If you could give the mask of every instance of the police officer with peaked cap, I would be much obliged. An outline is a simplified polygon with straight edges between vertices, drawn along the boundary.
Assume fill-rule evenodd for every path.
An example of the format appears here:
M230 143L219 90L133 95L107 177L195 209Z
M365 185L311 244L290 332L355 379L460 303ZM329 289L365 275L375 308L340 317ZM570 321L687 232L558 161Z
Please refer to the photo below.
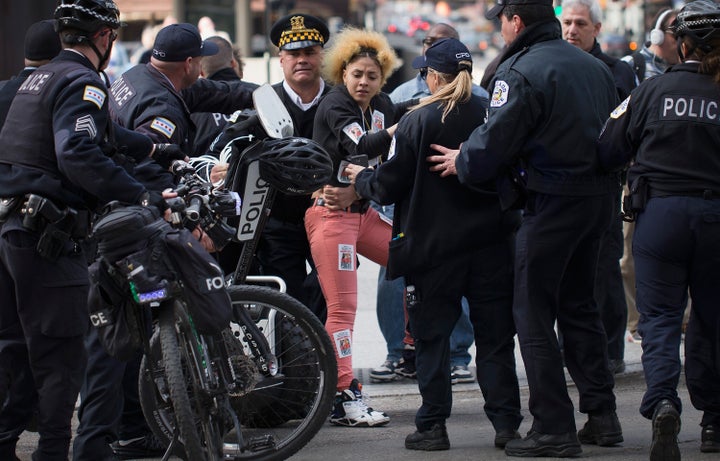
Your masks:
M331 88L322 78L320 73L323 56L323 48L329 38L329 31L322 19L306 14L291 14L276 20L269 33L272 44L279 48L280 65L283 71L283 81L272 85L293 120L294 135L311 139L313 134L313 123L319 102ZM263 274L280 276L287 283L287 292L307 306L322 320L325 315L326 307L312 259L304 223L304 213L311 203L310 196L293 196L277 193L270 216L263 230L258 247L257 255ZM308 275L306 260L313 269Z
M508 441L504 451L511 456L575 456L582 452L579 440L610 446L624 440L616 414L613 377L608 369L606 338L593 292L600 237L611 224L613 205L612 191L617 187L617 176L602 171L596 156L596 141L607 115L616 104L617 95L611 74L604 63L564 40L550 0L499 0L485 16L489 19L500 17L503 37L507 46L494 77L487 122L476 129L458 151L437 147L442 154L428 159L439 164L432 168L446 175L456 172L461 182L469 184L505 177L509 169L521 167L526 173L526 201L516 243L513 313L530 388L529 410L533 416L532 428L525 438ZM575 409L568 393L555 327L556 323L563 335L565 364L580 393L579 412L590 414L587 425L576 435Z
M612 112L599 142L599 156L607 169L619 169L634 158L627 175L631 194L625 210L637 220L632 246L636 272L637 307L640 314L639 331L642 337L642 361L647 388L639 412L652 421L653 435L649 460L680 460L677 437L682 407L677 388L682 367L679 352L688 288L692 297L692 309L685 335L685 375L692 404L702 412L701 452L720 452L720 311L717 305L717 283L720 273L720 158L717 154L720 144L720 65L716 59L720 48L720 6L709 0L698 0L685 5L678 14L674 25L681 61L662 74L647 80Z
M13 360L29 360L38 395L37 407L39 440L33 460L67 460L71 435L71 421L86 362L83 338L89 324L87 303L88 285L87 263L79 242L88 232L90 211L98 204L113 200L140 204L163 203L160 194L151 194L110 158L120 141L139 159L154 151L150 138L112 126L108 116L106 85L97 73L107 66L117 29L120 25L118 9L111 0L61 0L54 14L64 49L56 59L31 74L19 88L0 136L0 187L5 197L0 230L0 308L4 319L14 317L14 322L0 330L0 342L25 340L27 347L14 352ZM2 416L14 419L12 433L4 434L0 442L0 459L14 459L17 439L28 423L34 407L23 407L9 399Z

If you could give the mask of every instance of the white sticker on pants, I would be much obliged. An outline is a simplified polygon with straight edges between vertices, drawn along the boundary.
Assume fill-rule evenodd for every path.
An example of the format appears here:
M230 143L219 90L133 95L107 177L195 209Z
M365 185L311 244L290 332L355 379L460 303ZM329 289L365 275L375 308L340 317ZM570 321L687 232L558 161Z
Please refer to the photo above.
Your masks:
M352 355L351 346L351 340L350 329L343 330L333 333L333 336L335 343L338 356L340 358L348 357Z
M338 270L343 271L354 271L355 267L355 259L354 246L346 244L338 244Z

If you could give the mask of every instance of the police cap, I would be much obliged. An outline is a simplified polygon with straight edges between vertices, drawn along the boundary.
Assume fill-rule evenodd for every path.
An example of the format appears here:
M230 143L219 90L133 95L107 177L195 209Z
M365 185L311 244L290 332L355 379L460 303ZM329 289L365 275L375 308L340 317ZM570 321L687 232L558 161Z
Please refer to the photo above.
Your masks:
M168 62L175 62L184 61L187 57L208 56L216 54L219 50L218 46L214 42L203 41L197 27L188 23L180 23L166 26L159 31L154 42L152 53L152 57L158 60Z
M495 5L489 10L485 14L485 19L491 20L499 16L505 6L512 5L545 5L550 7L554 6L552 0L496 0Z
M323 46L329 38L329 31L327 26L323 21L316 17L304 14L292 14L282 18L275 22L270 31L270 38L272 43L281 50L294 50L318 45Z

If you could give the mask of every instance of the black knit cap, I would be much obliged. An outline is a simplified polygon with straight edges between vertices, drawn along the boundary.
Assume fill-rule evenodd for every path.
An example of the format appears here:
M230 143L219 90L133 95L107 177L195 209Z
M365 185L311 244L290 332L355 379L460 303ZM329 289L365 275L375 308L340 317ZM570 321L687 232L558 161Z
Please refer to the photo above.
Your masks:
M510 5L544 5L552 7L553 5L552 0L496 0L496 4L489 10L485 14L485 19L491 20L499 16L504 7Z
M329 31L327 26L323 21L316 17L305 14L292 14L282 18L275 22L270 31L270 39L273 44L281 50L292 50L304 48L317 45L323 46L329 40Z
M28 29L25 36L24 49L25 58L34 61L40 61L52 59L59 54L62 48L58 33L54 30L55 20L44 20L32 24Z

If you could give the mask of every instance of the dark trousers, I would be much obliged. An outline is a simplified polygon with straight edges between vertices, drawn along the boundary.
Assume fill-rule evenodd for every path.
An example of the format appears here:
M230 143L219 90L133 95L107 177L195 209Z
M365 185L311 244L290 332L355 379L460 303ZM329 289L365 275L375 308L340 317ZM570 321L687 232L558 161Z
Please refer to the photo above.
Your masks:
M514 355L514 338L515 330L512 317L512 255L511 242L504 242L494 246L470 252L438 266L422 274L406 277L407 285L415 284L419 302L408 310L410 326L415 342L416 364L418 384L422 397L422 404L416 414L415 422L418 430L427 430L435 423L444 423L451 413L452 402L449 339L455 324L461 313L461 299L464 295L468 299L470 319L473 326L476 345L477 378L485 400L484 410L496 430L518 428L521 421L519 392Z
M608 359L620 360L624 359L625 339L625 333L627 326L627 307L620 265L624 246L622 220L620 213L620 199L618 193L613 202L614 208L611 226L601 237L595 289L595 298L601 315L602 323L606 333L608 342Z
M681 403L676 391L681 369L679 351L684 310L687 302L688 286L692 300L692 311L685 338L685 370L688 390L694 407L704 412L703 424L720 424L720 313L717 288L720 272L720 200L704 200L698 197L664 197L649 199L644 211L638 216L633 242L633 255L635 259L638 310L640 314L639 331L643 338L643 352L642 359L647 387L640 409L642 415L650 419L659 400L670 399L680 411Z
M325 302L312 261L308 239L303 223L289 223L270 217L263 230L257 252L257 256L263 275L272 275L281 277L287 285L287 293L305 305L322 321L326 320L327 312ZM306 262L310 264L311 271L308 275Z
M530 196L516 240L515 285L513 312L530 391L529 409L534 418L532 429L543 434L559 434L576 431L574 409L568 394L557 335L554 328L556 322L563 336L565 364L580 393L580 411L585 413L593 411L614 410L613 378L607 367L607 340L593 295L600 238L611 223L613 205L611 195L580 197L553 196L535 193Z
M52 262L42 258L37 254L36 247L39 237L38 233L24 229L18 215L10 218L0 230L0 317L3 322L0 344L4 347L0 355L9 355L9 363L18 363L28 360L32 377L19 378L26 383L33 382L38 404L33 406L31 394L11 395L0 413L0 435L0 459L13 459L17 437L25 428L34 410L37 409L39 439L37 448L33 455L34 460L67 460L71 435L71 421L86 362L86 357L82 341L88 322L87 296L88 292L88 280L87 265L82 252L75 251L74 243L68 242L59 258ZM14 371L26 372L27 368L21 367Z
M126 440L147 435L151 431L147 425L140 405L138 393L138 381L141 356L139 352L134 359L126 362L120 361L107 354L99 340L96 328L91 328L85 339L85 345L88 355L88 364L83 385L80 391L81 402L78 412L79 425L73 444L73 461L91 461L109 458L113 454L109 444L118 439Z

